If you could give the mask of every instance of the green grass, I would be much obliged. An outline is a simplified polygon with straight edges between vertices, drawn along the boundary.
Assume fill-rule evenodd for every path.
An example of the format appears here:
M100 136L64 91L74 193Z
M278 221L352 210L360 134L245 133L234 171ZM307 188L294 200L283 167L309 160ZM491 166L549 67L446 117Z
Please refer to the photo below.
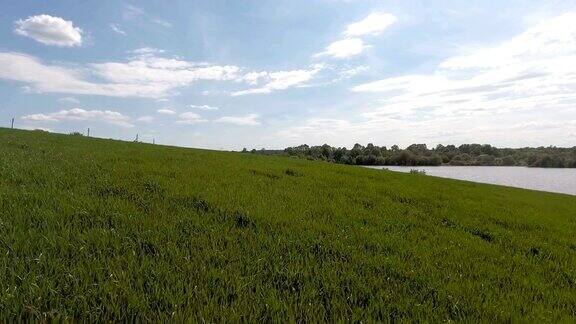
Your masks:
M396 320L467 321L576 321L576 197L540 192L281 157L273 157L149 145L35 132L0 129L0 317L4 319L164 320L221 321L392 321Z

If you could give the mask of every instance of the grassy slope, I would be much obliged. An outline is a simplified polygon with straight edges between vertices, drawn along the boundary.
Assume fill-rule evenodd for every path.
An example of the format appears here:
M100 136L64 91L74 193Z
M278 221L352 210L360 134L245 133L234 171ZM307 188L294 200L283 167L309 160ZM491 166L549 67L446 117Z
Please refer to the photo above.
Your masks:
M0 129L0 317L67 317L100 319L161 318L220 320L257 319L303 320L424 318L438 320L485 319L575 320L576 312L576 197L294 159L156 146L42 133Z

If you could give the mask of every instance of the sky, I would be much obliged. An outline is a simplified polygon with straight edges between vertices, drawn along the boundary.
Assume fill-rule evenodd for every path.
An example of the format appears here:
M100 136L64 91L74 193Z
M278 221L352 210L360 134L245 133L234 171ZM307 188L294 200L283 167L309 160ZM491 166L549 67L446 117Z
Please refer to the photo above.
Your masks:
M488 143L500 147L547 146L576 146L576 1L482 0L242 0L226 0L60 1L0 0L0 127L9 127L13 117L17 128L38 129L61 133L90 130L91 136L129 140L135 139L161 144L215 149L278 148L302 144L352 147L356 143L404 147L412 143L439 144Z

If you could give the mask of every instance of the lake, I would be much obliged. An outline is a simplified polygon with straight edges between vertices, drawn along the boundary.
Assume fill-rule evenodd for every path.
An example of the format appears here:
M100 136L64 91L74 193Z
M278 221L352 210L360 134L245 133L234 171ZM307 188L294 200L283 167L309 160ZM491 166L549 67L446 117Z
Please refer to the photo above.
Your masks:
M474 166L432 166L420 167L382 166L366 166L370 168L381 169L387 169L391 171L408 172L412 169L425 170L426 174L439 177L463 180L522 188L575 195L576 195L576 169L542 168L512 167Z

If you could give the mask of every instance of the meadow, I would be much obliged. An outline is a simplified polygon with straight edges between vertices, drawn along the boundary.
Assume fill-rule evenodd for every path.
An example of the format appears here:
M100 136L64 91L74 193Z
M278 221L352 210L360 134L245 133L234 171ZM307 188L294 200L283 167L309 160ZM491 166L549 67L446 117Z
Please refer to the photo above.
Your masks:
M217 322L258 321L316 322L321 321L498 321L576 322L576 197L438 178L424 175L396 173L294 158L191 149L27 131L0 129L0 318L4 320L197 321Z

